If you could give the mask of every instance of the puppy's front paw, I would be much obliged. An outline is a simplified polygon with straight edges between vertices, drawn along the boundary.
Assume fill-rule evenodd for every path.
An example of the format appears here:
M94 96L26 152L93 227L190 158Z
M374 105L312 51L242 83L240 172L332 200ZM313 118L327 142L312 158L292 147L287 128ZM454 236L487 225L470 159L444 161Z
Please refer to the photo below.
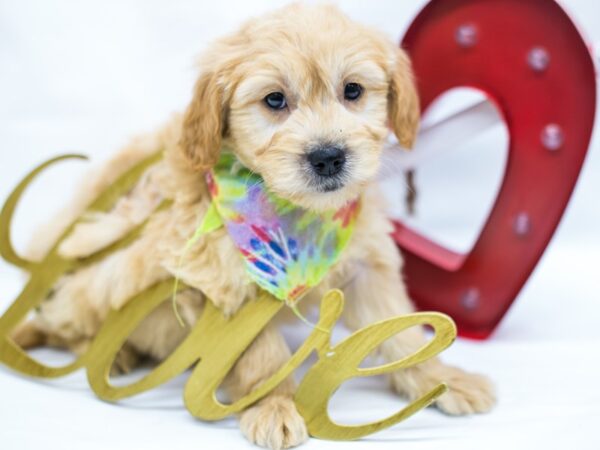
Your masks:
M77 224L69 236L66 237L58 248L59 255L64 258L72 259L88 257L112 244L121 238L131 227L131 222L124 218L107 214L97 213L85 215L86 221Z
M426 364L392 374L392 384L396 391L408 397L413 400L425 394L439 384L445 382L448 386L448 391L437 399L435 406L448 415L462 415L478 413L484 413L490 411L496 402L495 389L490 380L485 376L466 372L461 369L439 363L433 364Z
M441 379L447 383L449 390L437 400L436 405L441 411L451 415L461 415L477 413L484 413L490 411L496 402L495 390L493 385L489 379L482 375L470 373L464 371L453 367L446 367L447 371L443 374Z
M283 396L272 396L264 399L241 414L240 421L240 427L243 434L254 444L274 450L279 450L296 446L305 442L308 438L308 433L303 419L298 412L291 397Z

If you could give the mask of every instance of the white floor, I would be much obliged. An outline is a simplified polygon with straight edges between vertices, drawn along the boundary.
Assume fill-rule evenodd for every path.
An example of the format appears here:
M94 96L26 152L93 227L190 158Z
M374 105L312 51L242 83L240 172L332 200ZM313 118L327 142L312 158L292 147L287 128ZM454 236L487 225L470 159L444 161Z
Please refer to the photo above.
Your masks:
M86 2L0 1L0 200L33 165L58 153L78 150L100 161L134 134L153 128L172 111L184 108L195 75L190 61L207 40L232 28L239 20L283 2L274 1L254 2L224 0L215 5L188 0L169 5L156 1ZM424 411L395 427L353 444L311 440L306 449L376 448L447 449L493 448L600 449L600 325L599 267L600 253L600 133L596 133L580 182L563 221L544 258L493 337L484 343L460 340L446 352L446 360L490 375L498 385L500 402L492 414L466 418L448 418L433 410ZM54 382L31 381L0 368L0 447L4 449L64 448L107 449L249 448L232 419L213 424L199 423L188 414L180 400L185 375L156 390L115 406L98 401L88 389L83 372ZM492 200L494 184L500 178L504 137L500 129L483 138L487 141L457 149L457 153L420 169L421 204L416 225L452 247L467 248ZM81 163L67 163L41 178L26 195L13 232L18 249L23 247L36 225L58 208L84 170ZM331 403L331 415L340 422L357 423L383 417L399 408L401 402L386 391L383 379L364 379L345 385ZM388 0L377 2L340 1L342 7L352 15L399 37L424 1L400 2ZM592 40L600 41L599 6L590 0L562 1ZM23 282L19 273L4 263L0 263L0 312L17 296ZM463 203L446 210L448 185L462 193ZM43 350L40 356L58 363L65 355ZM305 330L299 328L286 333L295 343ZM485 197L472 195L474 183L488 193ZM462 168L466 157L471 163L468 171ZM474 156L476 148L492 149Z

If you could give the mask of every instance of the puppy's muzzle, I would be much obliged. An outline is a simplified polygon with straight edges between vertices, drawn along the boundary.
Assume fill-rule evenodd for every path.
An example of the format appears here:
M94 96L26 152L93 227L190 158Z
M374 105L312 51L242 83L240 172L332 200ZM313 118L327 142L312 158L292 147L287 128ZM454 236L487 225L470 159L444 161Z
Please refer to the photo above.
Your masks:
M320 177L332 177L339 174L343 169L346 162L346 153L344 149L336 146L324 146L311 151L307 156L308 160L313 171Z

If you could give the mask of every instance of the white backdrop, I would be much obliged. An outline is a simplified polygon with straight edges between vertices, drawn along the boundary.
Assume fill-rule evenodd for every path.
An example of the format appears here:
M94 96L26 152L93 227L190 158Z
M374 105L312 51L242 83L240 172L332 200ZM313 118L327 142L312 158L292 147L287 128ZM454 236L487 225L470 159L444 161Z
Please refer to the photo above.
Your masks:
M213 38L234 28L242 20L287 2L228 0L216 2L105 1L101 2L0 0L0 200L32 166L58 153L81 151L100 162L135 134L153 129L188 101L194 77L193 58ZM498 384L500 403L490 415L453 419L429 409L396 427L354 444L312 441L305 447L335 449L373 445L381 449L408 446L414 449L453 448L600 448L597 426L600 421L600 326L598 263L600 255L600 210L597 197L600 192L600 139L597 131L584 170L566 215L543 260L492 339L483 343L460 340L445 354L448 361L489 374ZM87 387L82 372L56 382L34 382L0 369L0 447L27 449L42 445L47 449L166 448L251 448L242 438L233 419L214 424L196 422L183 407L180 394L186 377L181 377L157 391L115 406L99 402ZM500 128L421 169L418 180L422 194L417 226L455 248L467 248L493 197L494 184L500 179L505 137ZM25 197L13 231L18 248L22 248L37 225L59 207L85 169L81 163L67 163L42 176ZM386 391L381 379L351 382L331 404L334 418L356 423L382 417L397 409L400 402ZM398 40L425 1L338 2L351 16L381 28ZM594 0L562 1L592 42L600 42L600 8ZM0 312L18 295L23 282L17 271L0 262ZM42 353L55 361L63 356L52 351ZM463 201L458 205L449 203L459 193ZM466 157L469 161L469 171L463 168Z

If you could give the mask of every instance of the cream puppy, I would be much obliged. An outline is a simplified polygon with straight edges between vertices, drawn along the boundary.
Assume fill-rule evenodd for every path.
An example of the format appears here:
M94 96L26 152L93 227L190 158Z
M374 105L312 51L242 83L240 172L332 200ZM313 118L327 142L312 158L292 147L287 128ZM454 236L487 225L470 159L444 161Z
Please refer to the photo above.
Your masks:
M129 230L148 219L142 238L98 263L63 277L33 319L16 330L15 340L27 347L49 343L84 352L111 308L121 308L133 295L174 274L193 288L179 296L180 310L188 326L194 323L206 301L212 301L227 315L235 314L242 304L257 297L257 288L249 279L242 259L224 229L203 235L179 262L186 240L192 235L211 202L202 173L215 164L224 145L233 150L242 163L264 178L265 184L275 194L305 208L316 210L339 207L360 196L362 206L350 244L324 281L300 302L306 308L330 288L341 288L346 295L345 324L354 330L386 318L414 311L402 279L402 259L389 234L391 230L373 180L379 167L383 143L390 127L404 146L409 148L415 139L419 118L419 105L408 57L395 44L375 30L353 22L333 6L307 6L295 4L244 24L238 31L213 43L203 55L193 98L184 115L174 117L163 129L135 140L106 165L90 174L69 207L41 232L30 250L30 256L43 256L69 221L84 213L88 203L122 173L152 153L164 152L163 160L148 170L136 187L107 214L89 214L60 246L61 255L74 258L87 256L122 238ZM488 411L495 401L492 387L486 378L448 366L435 359L413 368L392 374L392 389L409 399L417 398L444 379L451 389L437 401L437 407L450 415ZM293 403L294 380L288 379L269 395L240 415L241 431L253 442L276 450L297 445L308 439L306 428ZM239 360L226 381L232 400L245 395L280 367L291 355L275 323L268 325ZM116 361L120 371L130 370L142 355L160 360L168 356L188 332L177 324L167 299L132 335ZM411 329L385 342L380 348L383 359L392 362L419 348L426 339L421 329ZM164 198L174 201L168 209L154 212Z

